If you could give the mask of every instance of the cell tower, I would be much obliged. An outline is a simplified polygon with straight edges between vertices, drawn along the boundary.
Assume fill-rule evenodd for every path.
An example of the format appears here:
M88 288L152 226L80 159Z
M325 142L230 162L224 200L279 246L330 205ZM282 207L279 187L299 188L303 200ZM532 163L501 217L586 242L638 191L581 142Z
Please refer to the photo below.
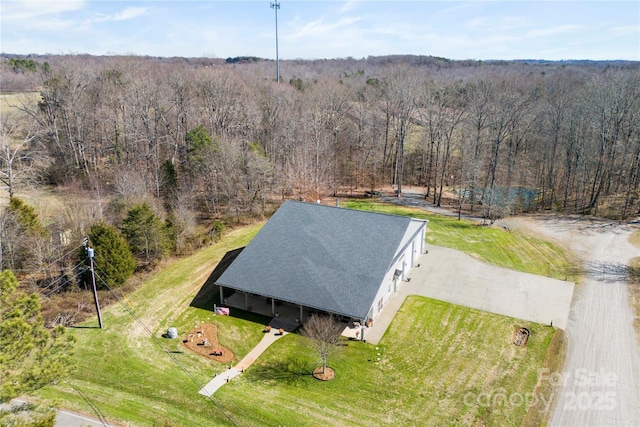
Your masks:
M280 8L280 3L277 1L270 3L270 7L275 10L275 17L276 39L276 82L279 83L280 81L279 60L278 45L278 11Z

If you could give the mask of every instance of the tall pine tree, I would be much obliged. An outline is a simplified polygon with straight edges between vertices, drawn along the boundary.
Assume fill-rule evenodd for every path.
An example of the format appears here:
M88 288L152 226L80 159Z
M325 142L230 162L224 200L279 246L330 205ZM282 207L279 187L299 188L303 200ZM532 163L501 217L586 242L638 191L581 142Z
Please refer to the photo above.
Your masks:
M68 374L72 369L71 357L75 339L67 334L64 326L58 326L50 330L46 328L41 313L40 301L37 294L26 294L18 289L18 281L10 270L0 271L0 367L0 402L4 402L23 393L40 388L54 382Z

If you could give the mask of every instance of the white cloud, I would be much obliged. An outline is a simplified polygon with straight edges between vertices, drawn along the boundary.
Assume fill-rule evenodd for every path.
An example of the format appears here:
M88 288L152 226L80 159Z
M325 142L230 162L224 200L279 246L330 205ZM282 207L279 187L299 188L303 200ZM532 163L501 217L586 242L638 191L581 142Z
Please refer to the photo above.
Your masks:
M129 7L121 12L117 13L114 17L114 21L122 21L136 18L145 15L147 10L146 8L136 7Z
M626 26L614 26L610 27L611 35L616 36L638 36L638 26L636 25L630 25ZM638 41L640 42L640 37L638 37Z
M148 8L136 7L127 7L127 8L117 13L113 14L96 13L97 18L94 19L95 22L120 21L124 21L134 19L143 16L147 13Z
M79 24L73 20L67 18L65 14L84 9L89 4L85 1L53 1L49 0L41 1L2 1L2 26L7 29L13 28L21 31L28 30L33 30L53 32L61 32L76 28Z
M66 12L75 11L83 9L87 6L88 2L83 0L62 1L52 0L41 0L37 1L2 1L2 19L6 21L28 21L34 19L41 19L46 16L51 15L55 16Z
M345 2L340 9L340 13L346 13L354 9L356 5L357 1L351 0Z
M360 20L359 18L344 18L332 23L325 23L324 18L320 18L305 24L293 32L292 36L295 38L316 36L330 36L334 35L336 30L344 28L348 28Z
M474 31L493 32L491 33L507 31L519 31L531 25L524 18L516 16L507 16L493 16L489 17L485 16L475 17L468 21L466 27Z

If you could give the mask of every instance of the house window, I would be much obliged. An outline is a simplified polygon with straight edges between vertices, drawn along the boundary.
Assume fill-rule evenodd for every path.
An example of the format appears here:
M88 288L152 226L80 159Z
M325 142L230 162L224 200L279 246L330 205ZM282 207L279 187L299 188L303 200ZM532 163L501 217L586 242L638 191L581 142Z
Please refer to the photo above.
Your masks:
M378 311L379 313L382 309L383 305L383 298L381 297L378 302Z

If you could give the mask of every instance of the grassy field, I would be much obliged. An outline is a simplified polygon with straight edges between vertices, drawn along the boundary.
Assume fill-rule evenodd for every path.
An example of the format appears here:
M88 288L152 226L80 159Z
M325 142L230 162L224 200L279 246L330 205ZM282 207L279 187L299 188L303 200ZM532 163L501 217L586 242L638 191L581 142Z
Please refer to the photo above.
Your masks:
M129 421L134 425L163 425L166 419L170 425L210 425L210 419L224 421L224 415L214 404L197 394L198 388L227 367L212 363L203 357L185 351L180 342L160 338L168 326L176 326L181 332L190 329L197 323L212 318L212 311L190 307L190 303L217 263L227 251L247 244L260 228L262 223L230 231L220 243L205 249L190 257L173 262L149 280L137 291L122 299L123 304L114 304L103 311L104 330L96 329L97 320L90 321L71 331L77 339L76 364L77 370L71 378L56 386L43 389L39 394L44 397L58 401L64 406L97 416L93 408L99 408L100 413L113 420ZM261 339L260 324L265 321L256 317L251 320L233 317L215 317L221 331L221 345L232 349L237 358L241 358Z
M22 92L18 93L0 93L0 114L3 114L11 112L16 112L20 111L15 106L30 105L36 102L41 99L40 93L36 92Z
M459 250L486 262L499 266L519 271L542 275L559 279L575 281L577 279L578 265L564 249L547 241L516 231L510 231L497 227L482 226L475 222L430 213L421 209L391 205L369 200L354 200L342 203L345 207L383 213L401 215L408 215L416 218L430 220L427 229L427 239L428 243Z
M339 354L329 361L337 374L334 380L324 383L314 379L309 373L317 363L313 353L306 349L303 338L290 334L272 346L241 378L220 389L216 395L222 404L244 425L250 426L401 425L520 425L528 409L528 402L536 385L554 329L536 324L527 324L533 333L526 348L517 348L510 342L515 327L522 324L512 319L421 297L408 297L380 344L375 346L347 340Z
M335 380L324 383L313 379L309 374L317 362L315 354L307 349L301 337L292 333L275 343L243 376L222 388L211 400L197 394L200 387L227 367L185 351L180 342L159 338L168 326L176 326L182 334L199 322L214 321L219 325L221 344L233 351L239 361L261 338L261 331L266 319L258 317L213 317L210 310L189 306L217 263L227 251L246 245L263 224L257 224L232 230L218 243L190 257L174 261L152 277L139 290L103 311L105 330L97 330L95 319L72 331L78 341L76 356L77 369L70 379L41 390L37 395L56 401L62 406L132 425L152 426L271 425L452 425L520 425L525 417L527 406L524 402L533 391L555 331L550 327L526 323L533 333L526 348L518 349L510 343L514 329L521 321L423 298L411 297L404 304L378 347L358 342L346 341L340 352L329 364L338 372ZM566 264L562 252L543 242L492 228L458 224L453 220L400 207L351 202L353 207L419 216L430 220L429 242L446 246L460 245L480 257L507 267L545 274L552 257L556 278Z

